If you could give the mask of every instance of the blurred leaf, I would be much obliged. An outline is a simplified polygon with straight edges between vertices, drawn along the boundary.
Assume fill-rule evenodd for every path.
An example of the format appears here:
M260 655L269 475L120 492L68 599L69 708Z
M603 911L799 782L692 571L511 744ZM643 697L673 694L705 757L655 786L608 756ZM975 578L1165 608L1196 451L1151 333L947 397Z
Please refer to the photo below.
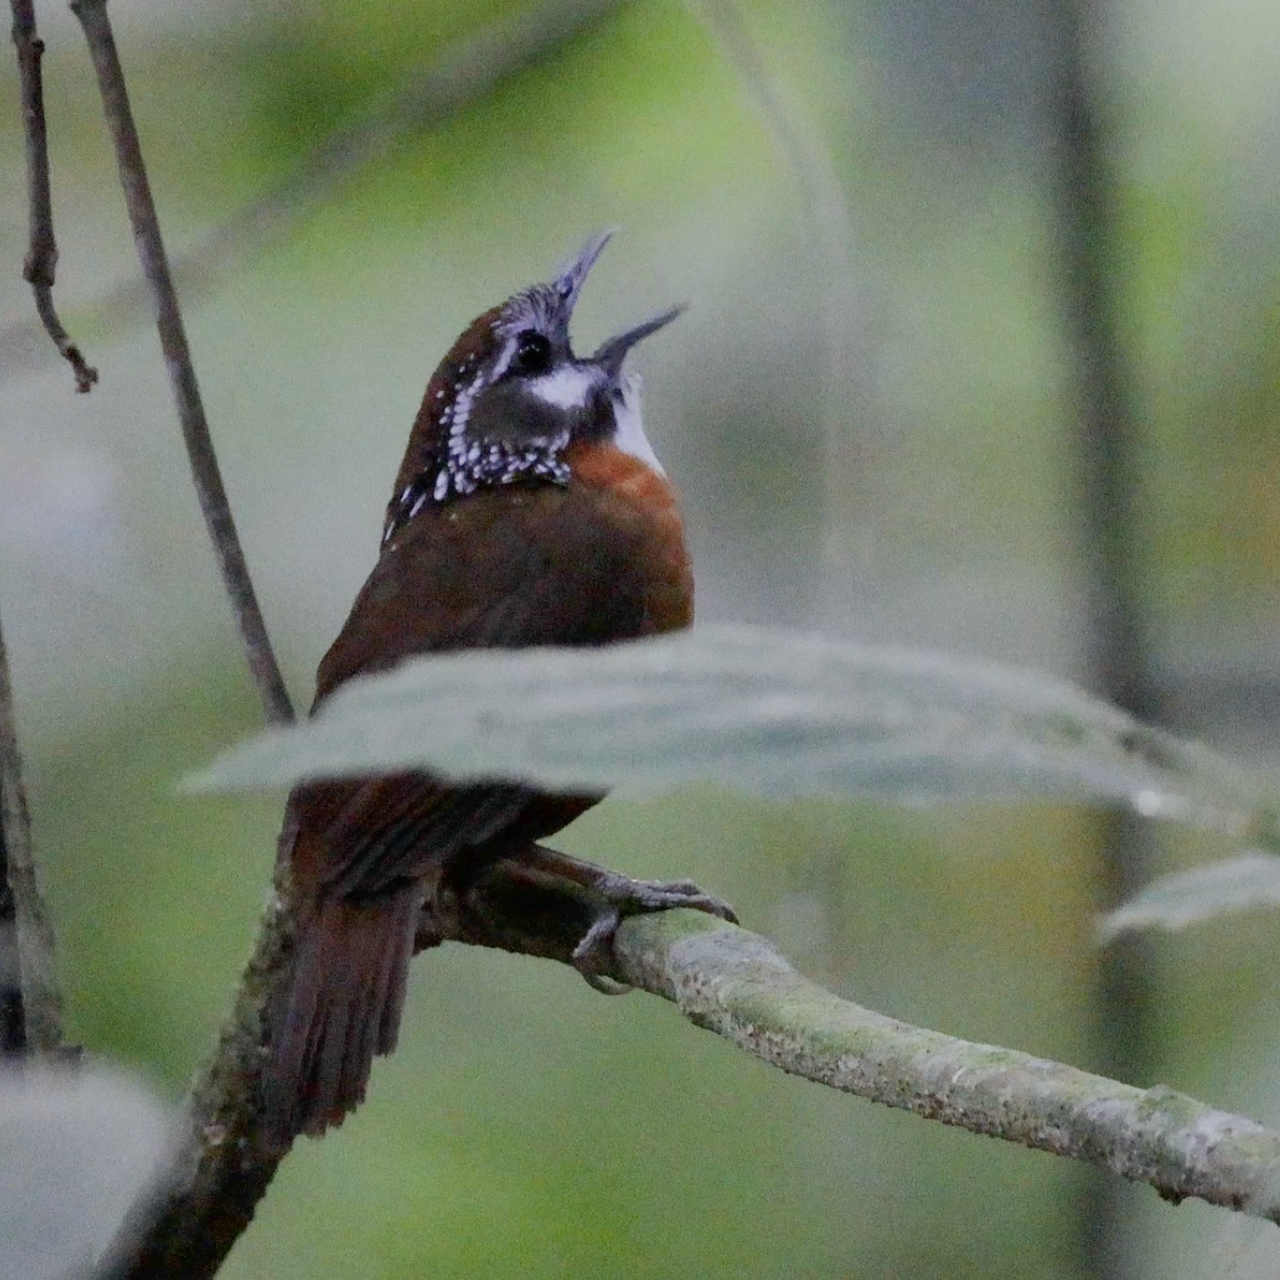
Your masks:
M598 648L471 651L412 660L385 674L353 680L332 696L313 720L296 727L266 732L223 755L188 784L197 791L269 787L321 776L350 776L420 767L453 778L515 778L553 789L603 788L620 783L629 794L652 795L698 779L772 796L848 793L910 802L1058 795L1128 803L1141 813L1239 829L1255 817L1265 793L1245 772L1203 748L1141 726L1126 714L1050 677L901 649L868 647L793 633L734 627L704 627L675 636Z
M0 1251L5 1275L44 1280L75 1274L110 1241L135 1195L153 1174L170 1138L171 1114L146 1086L99 1064L85 1069L0 1068Z
M1253 908L1280 906L1280 856L1252 849L1240 855L1186 871L1158 878L1122 906L1101 919L1098 931L1100 942L1105 943L1126 932L1156 927L1174 930L1221 915Z

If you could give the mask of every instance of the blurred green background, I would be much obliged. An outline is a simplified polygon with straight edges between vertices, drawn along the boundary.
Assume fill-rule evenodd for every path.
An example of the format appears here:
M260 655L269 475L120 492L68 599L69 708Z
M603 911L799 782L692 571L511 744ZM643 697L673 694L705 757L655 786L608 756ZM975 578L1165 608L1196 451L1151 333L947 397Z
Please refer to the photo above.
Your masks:
M194 355L246 551L297 702L374 559L384 502L427 376L473 315L552 270L596 228L623 227L593 276L575 326L583 347L675 300L691 311L642 352L649 434L684 495L704 619L782 623L1080 673L1085 644L1069 373L1052 191L1050 2L744 3L737 10L768 79L747 78L706 10L669 1L522 10L507 4L112 2L167 241L179 259L293 173L328 139L348 136L461 42L487 33L500 56L521 13L572 32L479 95L429 120L391 116L362 164L273 204L264 224L224 239L183 278ZM376 1067L370 1102L337 1133L289 1158L226 1276L1071 1277L1089 1274L1079 1212L1094 1184L1121 1198L1130 1276L1276 1275L1275 1229L1114 1185L1102 1175L825 1092L762 1067L645 996L605 1001L567 970L453 947L418 960L400 1053ZM191 490L153 330L111 291L134 274L133 250L78 28L61 6L41 11L64 318L103 376L86 398L29 323L21 137L13 108L0 123L0 597L72 1036L178 1099L224 1015L268 885L281 799L184 800L175 780L259 723ZM1270 0L1118 2L1096 15L1094 63L1115 176L1120 324L1141 426L1139 546L1157 673L1174 722L1273 768L1280 739L1280 12ZM833 802L777 806L697 790L649 807L607 803L562 836L563 848L640 875L691 876L735 902L748 926L775 935L807 972L875 1009L959 1035L1094 1066L1096 815L1064 806L908 811ZM1155 942L1152 1079L1280 1124L1280 920L1240 916ZM1211 839L1161 831L1161 866L1222 854Z

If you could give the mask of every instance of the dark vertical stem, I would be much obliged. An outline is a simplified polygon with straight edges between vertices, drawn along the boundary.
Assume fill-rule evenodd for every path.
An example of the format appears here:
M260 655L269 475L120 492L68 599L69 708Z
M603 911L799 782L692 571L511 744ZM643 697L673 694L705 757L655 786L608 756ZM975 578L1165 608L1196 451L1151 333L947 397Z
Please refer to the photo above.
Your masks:
M106 0L74 0L71 6L84 30L115 148L122 185L139 257L153 298L159 334L199 500L226 589L238 621L248 663L269 721L281 723L294 719L292 707L265 626L233 520L210 435L132 113L123 72L106 9Z
M18 960L16 929L16 903L9 884L7 843L4 835L3 824L0 824L0 1062L24 1055L28 1049L21 985L21 973Z
M16 782L15 793L21 784L18 762L10 760L5 751L0 760L0 1062L24 1056L29 1048L27 1033L17 932L17 901L11 885L7 829L11 824L6 797L9 789L5 779L11 778ZM7 687L7 665L2 633L0 636L0 698Z
M1084 626L1088 680L1103 696L1148 721L1159 711L1151 674L1139 555L1140 440L1132 384L1121 352L1118 287L1124 277L1116 242L1116 207L1091 47L1100 37L1100 6L1090 0L1057 0L1048 7L1054 80L1052 132L1056 177L1064 312L1072 358L1076 419L1075 447L1077 496L1085 589ZM1099 956L1093 1018L1094 1070L1133 1084L1147 1082L1153 1003L1149 955L1145 942L1135 939L1114 944ZM1134 1274L1135 1262L1126 1239L1126 1198L1114 1183L1091 1179L1079 1202L1081 1272L1101 1280L1117 1280ZM1097 837L1098 907L1108 910L1133 893L1148 877L1151 836L1136 818L1118 812L1100 816Z
M4 1053L55 1053L62 1043L61 994L55 977L53 937L39 889L31 837L31 827L22 776L6 649L0 632L0 851L3 855L4 882L0 890L0 1024Z
M0 1059L59 1051L62 1037L61 994L55 977L53 937L38 884L20 756L6 649L0 632ZM41 66L44 46L37 33L33 0L11 0L12 31L19 71L20 101L26 147L30 240L22 274L33 288L36 308L45 329L74 370L78 391L87 392L97 376L61 325L52 300L57 254L54 230Z

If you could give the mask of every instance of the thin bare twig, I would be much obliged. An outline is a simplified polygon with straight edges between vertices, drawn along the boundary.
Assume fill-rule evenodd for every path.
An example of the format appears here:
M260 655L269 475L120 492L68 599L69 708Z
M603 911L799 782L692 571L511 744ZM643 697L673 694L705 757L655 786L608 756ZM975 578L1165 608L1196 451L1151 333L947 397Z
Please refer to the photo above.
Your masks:
M0 633L0 850L6 884L0 890L0 940L16 973L2 974L6 1053L55 1053L62 1047L61 994L56 980L53 936L39 888L32 845L30 819L22 777L6 648Z
M269 640L233 520L210 435L128 97L125 80L104 0L74 0L71 7L84 29L115 148L125 198L142 267L152 293L160 339L192 469L196 490L227 592L238 621L249 666L269 721L281 724L293 720L293 708Z
M409 138L440 123L493 91L496 85L534 65L595 26L621 6L623 0L553 0L494 23L446 49L428 69L416 68L302 158L296 170L268 188L262 195L172 261L173 274L188 302L215 287L224 274L244 265L271 246L286 238L304 219L336 197L357 174ZM80 310L94 329L110 323L115 327L148 321L148 293L143 282L131 280L116 285ZM39 337L39 328L23 321L0 329L0 377L12 376L28 366Z
M43 327L59 351L74 369L77 391L86 394L98 379L97 370L89 366L61 323L52 299L57 255L53 224L51 189L41 67L44 46L36 31L34 0L11 0L13 19L12 37L17 51L22 115L25 129L29 204L30 246L24 263L23 278L32 286L36 308Z

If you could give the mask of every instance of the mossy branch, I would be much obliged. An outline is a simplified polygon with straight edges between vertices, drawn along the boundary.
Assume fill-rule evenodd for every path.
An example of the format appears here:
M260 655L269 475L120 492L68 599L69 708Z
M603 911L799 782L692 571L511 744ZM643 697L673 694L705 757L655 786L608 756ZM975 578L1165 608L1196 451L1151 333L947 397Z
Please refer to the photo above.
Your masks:
M975 1044L901 1022L842 999L800 976L768 939L699 912L682 910L629 918L617 930L611 978L673 1001L687 1018L790 1074L953 1126L1088 1163L1150 1186L1172 1202L1190 1196L1280 1223L1280 1134L1243 1117L1218 1111L1163 1086L1142 1090L1011 1049ZM263 1056L262 1014L286 965L292 938L289 914L276 894L264 917L258 943L214 1055L193 1086L184 1141L149 1197L138 1205L97 1275L98 1280L152 1280L179 1275L190 1280L213 1276L249 1221L285 1152L271 1146L261 1130L258 1098ZM512 860L489 867L461 896L441 895L425 908L417 940L424 949L450 940L571 962L572 949L599 908L590 891Z
M618 978L674 1001L686 1017L785 1071L858 1096L977 1133L1088 1163L1151 1186L1172 1202L1193 1197L1280 1223L1280 1134L1243 1117L1218 1111L1162 1085L1144 1090L1010 1049L973 1043L904 1023L843 1000L797 974L767 939L697 913L682 911L627 921L617 935Z

